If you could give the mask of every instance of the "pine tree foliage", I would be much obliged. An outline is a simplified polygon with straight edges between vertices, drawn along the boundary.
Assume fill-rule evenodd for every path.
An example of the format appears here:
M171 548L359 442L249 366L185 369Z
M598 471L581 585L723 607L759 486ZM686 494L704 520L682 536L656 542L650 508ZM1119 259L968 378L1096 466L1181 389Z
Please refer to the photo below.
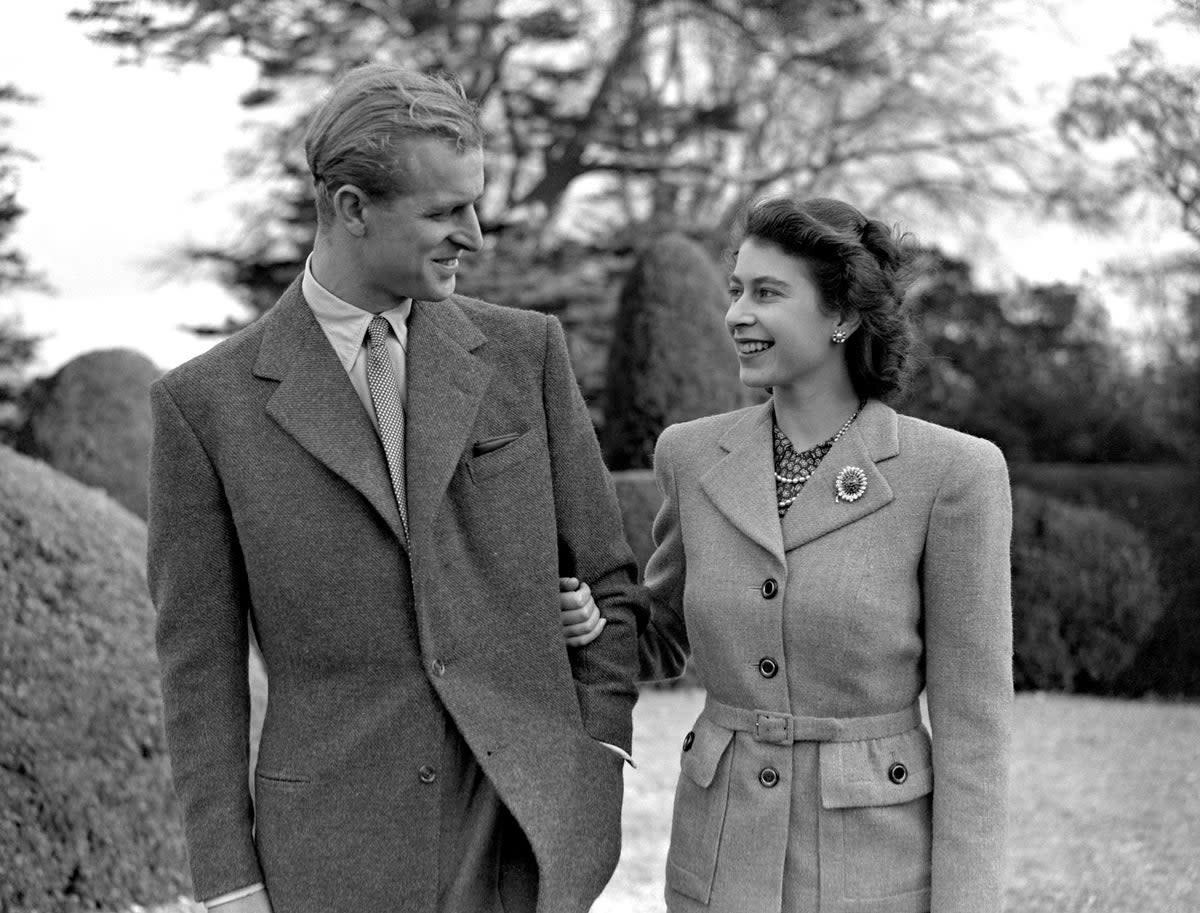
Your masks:
M29 154L11 144L12 117L6 111L7 105L32 103L33 98L23 93L14 85L0 83L0 301L13 289L21 287L47 288L41 276L31 269L24 253L12 242L11 237L25 210L18 200L20 163L30 159ZM36 354L38 338L24 332L18 320L13 316L0 312L0 442L9 439L13 427L19 420L19 411L16 402L25 380L26 371Z
M989 31L1012 0L620 0L599 4L581 0L466 0L449 4L432 0L93 0L72 15L96 40L120 48L133 61L156 56L182 65L231 54L253 61L259 77L241 103L261 117L261 129L241 163L248 191L246 229L233 247L195 249L259 310L270 305L299 268L312 242L312 195L298 142L308 113L339 71L366 60L388 60L456 74L482 106L490 129L489 188L481 219L488 233L531 227L546 235L545 252L566 236L602 241L633 226L723 229L746 200L770 191L841 192L870 208L922 199L944 211L966 211L979 201L1020 193L1042 153L996 89L1002 65L990 46Z

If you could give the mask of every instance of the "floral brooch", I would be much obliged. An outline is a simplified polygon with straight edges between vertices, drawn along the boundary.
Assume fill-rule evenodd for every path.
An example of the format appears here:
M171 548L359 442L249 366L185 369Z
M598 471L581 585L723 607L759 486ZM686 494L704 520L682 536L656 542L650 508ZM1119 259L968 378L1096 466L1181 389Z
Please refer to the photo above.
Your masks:
M835 482L836 499L842 502L851 503L862 497L867 489L867 476L863 469L856 466L846 466L840 470L836 477Z

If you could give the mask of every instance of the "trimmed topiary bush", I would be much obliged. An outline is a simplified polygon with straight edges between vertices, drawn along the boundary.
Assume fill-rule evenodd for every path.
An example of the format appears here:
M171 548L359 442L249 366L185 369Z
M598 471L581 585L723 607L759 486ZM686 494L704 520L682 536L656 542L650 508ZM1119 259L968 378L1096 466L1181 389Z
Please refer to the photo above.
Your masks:
M1149 639L1163 611L1163 596L1157 577L1155 557L1144 535L1131 525L1104 511L1072 505L1017 485L1014 489L1013 572L1014 642L1014 679L1017 688L1108 693L1134 661L1140 647Z
M146 517L149 457L152 434L149 388L160 372L144 355L126 348L88 352L67 363L54 376L32 383L23 403L26 419L16 438L17 450L46 462L60 471L84 483L101 488L139 517Z
M170 778L161 714L153 639L154 619L143 572L146 543L145 525L106 496L38 463L0 446L0 910L13 913L126 909L132 904L171 900L188 890L184 844Z
M743 397L736 360L724 319L726 304L724 279L702 247L680 234L668 234L651 243L634 264L620 295L608 365L604 418L600 439L606 463L613 470L651 468L654 445L661 430L673 423L738 408Z

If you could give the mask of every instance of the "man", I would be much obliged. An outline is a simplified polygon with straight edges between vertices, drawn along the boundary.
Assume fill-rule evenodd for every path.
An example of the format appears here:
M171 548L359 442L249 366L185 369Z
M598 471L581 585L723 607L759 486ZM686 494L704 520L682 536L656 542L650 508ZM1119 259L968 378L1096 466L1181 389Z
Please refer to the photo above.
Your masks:
M479 115L454 82L374 64L348 73L314 117L305 145L317 192L319 233L306 269L262 320L164 377L155 387L149 561L174 779L183 805L196 894L221 913L585 911L608 880L618 857L623 755L630 750L637 631L646 610L608 477L555 320L454 295L459 257L482 246L475 208L484 187ZM568 652L558 617L559 574L586 580L608 623L605 638ZM269 697L251 801L248 765L248 618L268 669Z

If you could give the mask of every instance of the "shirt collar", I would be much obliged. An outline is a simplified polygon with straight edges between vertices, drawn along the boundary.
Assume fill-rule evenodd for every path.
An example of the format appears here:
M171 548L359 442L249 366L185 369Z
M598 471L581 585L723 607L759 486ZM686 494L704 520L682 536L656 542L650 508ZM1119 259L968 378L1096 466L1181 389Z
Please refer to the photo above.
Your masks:
M312 258L311 253L306 261L302 282L302 294L323 329L343 367L349 372L360 353L368 326L375 315L340 298L322 286L312 273ZM412 300L407 298L402 304L381 313L391 326L402 347L407 348L407 320L411 312Z

